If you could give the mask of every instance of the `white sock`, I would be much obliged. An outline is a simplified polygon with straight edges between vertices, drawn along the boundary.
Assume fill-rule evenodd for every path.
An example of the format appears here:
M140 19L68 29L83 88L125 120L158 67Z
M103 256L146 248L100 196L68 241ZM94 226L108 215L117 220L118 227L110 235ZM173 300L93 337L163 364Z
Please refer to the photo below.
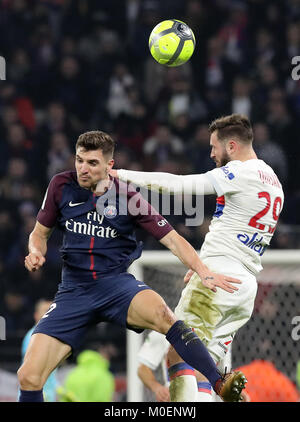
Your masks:
M187 364L183 362L178 364L171 366L168 371L169 371L170 383L169 387L171 402L193 402L197 401L198 388L197 387L197 382L194 369Z
M197 383L198 387L197 402L211 402L213 401L212 392L212 388L210 383L208 382L203 382L201 381Z

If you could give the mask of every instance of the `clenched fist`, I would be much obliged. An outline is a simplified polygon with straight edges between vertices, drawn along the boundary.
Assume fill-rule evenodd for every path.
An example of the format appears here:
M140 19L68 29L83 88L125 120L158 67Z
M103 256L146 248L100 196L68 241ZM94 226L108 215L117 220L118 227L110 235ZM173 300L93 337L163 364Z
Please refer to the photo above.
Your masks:
M27 270L31 271L35 271L39 269L45 262L45 258L41 253L37 252L35 253L31 252L25 257L25 261L24 263Z

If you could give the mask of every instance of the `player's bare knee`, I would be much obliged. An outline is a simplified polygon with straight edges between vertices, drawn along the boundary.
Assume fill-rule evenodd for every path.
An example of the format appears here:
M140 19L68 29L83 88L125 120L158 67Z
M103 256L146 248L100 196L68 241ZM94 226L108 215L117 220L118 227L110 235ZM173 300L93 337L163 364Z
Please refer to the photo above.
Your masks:
M17 372L17 374L19 382L21 389L32 390L38 390L42 388L43 384L41 375L35 373L31 370L30 370L25 366L21 366Z
M154 322L157 330L165 335L171 327L176 321L176 318L174 314L168 306L164 303L163 303L156 307L156 308L154 312Z

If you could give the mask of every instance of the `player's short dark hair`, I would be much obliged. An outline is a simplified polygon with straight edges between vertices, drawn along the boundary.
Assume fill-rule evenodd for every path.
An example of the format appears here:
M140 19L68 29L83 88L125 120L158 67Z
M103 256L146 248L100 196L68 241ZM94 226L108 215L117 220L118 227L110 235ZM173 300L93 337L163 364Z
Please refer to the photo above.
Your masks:
M217 137L219 141L225 141L231 138L238 138L242 143L249 144L253 143L253 132L250 121L247 116L240 114L231 114L233 115L224 116L213 121L211 123L209 126L209 131L211 134L217 130Z
M76 143L76 151L80 147L84 148L87 151L100 149L102 151L103 155L111 157L113 156L115 145L115 141L111 137L111 136L106 133L102 131L89 131L80 135Z

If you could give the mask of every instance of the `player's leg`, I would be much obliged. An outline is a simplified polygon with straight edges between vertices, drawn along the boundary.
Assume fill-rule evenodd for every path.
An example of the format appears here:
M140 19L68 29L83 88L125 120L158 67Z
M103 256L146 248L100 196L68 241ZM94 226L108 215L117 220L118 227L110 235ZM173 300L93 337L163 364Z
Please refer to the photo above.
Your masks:
M32 335L29 345L24 358L24 361L18 371L18 376L20 387L20 396L19 401L43 401L42 389L48 377L51 373L62 361L68 357L71 352L71 347L55 338L41 333L37 333Z
M190 401L203 402L212 402L212 387L207 378L198 371L194 370L185 363L178 354L175 349L171 346L168 351L167 356L168 368L170 384L170 396L172 402L186 402ZM190 377L193 373L193 377Z
M217 272L222 272L220 268L229 268L238 272L231 275L244 281L240 288L242 289L230 296L227 292L219 290L215 293L205 288L202 284L198 276L194 275L184 290L178 305L175 310L177 318L184 321L190 328L191 326L201 340L206 344L214 362L219 362L224 356L227 346L232 340L232 334L250 318L252 312L254 300L256 292L256 282L252 275L249 280L246 272L241 272L240 265L236 268L234 268L234 262L230 265L221 259L216 258L211 262L207 262L208 266L212 265L220 267L211 269ZM198 396L199 400L212 400L208 395L210 387L206 380L207 376L202 370L201 375L197 375L201 392ZM231 383L237 381L237 391L242 388L245 380L242 375L237 374L235 379L231 377ZM221 390L221 384L217 390L223 391L223 396L226 400L226 389ZM178 359L173 355L173 364L177 363ZM230 380L230 373L227 372L226 379ZM224 373L218 365L218 368L222 374Z
M196 371L189 365L183 361L183 360L171 345L168 351L167 357L169 380L169 386L170 398L172 402L196 402L198 390L197 386Z
M197 335L188 327L182 321L178 320L174 314L159 295L152 290L143 290L134 296L128 309L127 320L128 325L135 327L148 328L166 334L167 339L181 358L184 368L182 367L184 371L191 371L195 368L205 375L214 387L222 378L214 362L206 348ZM195 377L193 380L195 395L197 391L197 385Z

